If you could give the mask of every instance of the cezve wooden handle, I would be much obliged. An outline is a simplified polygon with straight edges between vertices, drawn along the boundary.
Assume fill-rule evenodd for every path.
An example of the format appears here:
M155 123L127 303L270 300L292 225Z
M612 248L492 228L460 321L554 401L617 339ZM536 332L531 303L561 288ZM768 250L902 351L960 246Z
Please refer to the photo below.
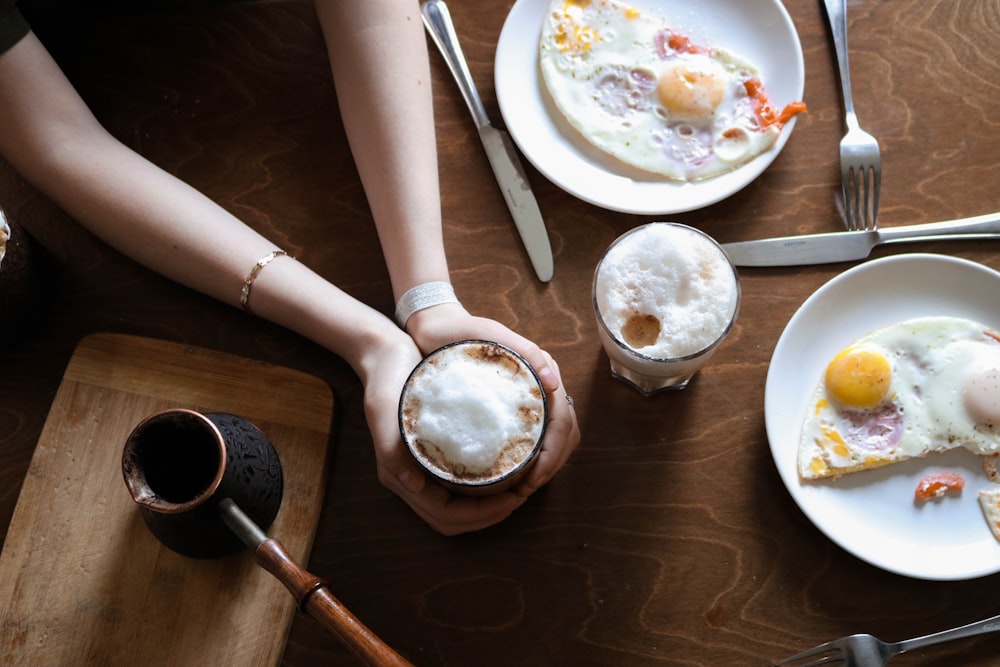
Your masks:
M293 560L279 541L270 537L255 549L255 561L284 584L297 600L300 608L316 619L325 629L339 637L366 663L373 666L411 666L411 663L397 653L374 634L331 593L323 581L302 568Z
M272 574L293 594L301 610L311 615L328 631L337 636L363 660L373 667L412 667L411 663L397 653L374 634L338 600L327 588L325 582L302 568L291 556L279 541L269 536L228 497L219 502L220 519L248 546L253 549L256 562L264 569Z

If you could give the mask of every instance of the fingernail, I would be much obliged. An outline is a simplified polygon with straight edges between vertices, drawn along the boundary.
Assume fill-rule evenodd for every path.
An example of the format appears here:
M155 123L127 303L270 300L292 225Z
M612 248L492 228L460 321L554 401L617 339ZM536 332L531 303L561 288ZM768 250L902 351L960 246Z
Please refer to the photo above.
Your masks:
M408 492L414 494L419 493L422 489L423 483L422 485L423 479L421 475L415 475L412 471L408 470L400 474L398 478Z
M537 373L542 384L549 392L558 389L559 383L558 379L554 372L546 365L537 371Z

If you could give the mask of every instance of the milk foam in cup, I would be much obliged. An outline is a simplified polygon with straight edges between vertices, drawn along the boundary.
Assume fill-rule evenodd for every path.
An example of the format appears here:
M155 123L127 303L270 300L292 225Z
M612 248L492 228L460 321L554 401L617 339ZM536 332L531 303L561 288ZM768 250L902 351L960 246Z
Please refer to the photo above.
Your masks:
M505 490L522 478L536 458L544 434L547 417L547 397L539 379L525 359L507 347L491 341L469 340L446 345L427 356L416 367L404 385L400 400L399 419L402 436L411 453L427 472L449 489L471 495L485 495Z
M613 242L597 266L593 283L593 303L602 344L609 358L613 375L646 395L667 389L682 389L705 363L730 331L737 317L740 299L740 287L736 269L720 246L710 237L697 229L676 223L654 222L631 229Z

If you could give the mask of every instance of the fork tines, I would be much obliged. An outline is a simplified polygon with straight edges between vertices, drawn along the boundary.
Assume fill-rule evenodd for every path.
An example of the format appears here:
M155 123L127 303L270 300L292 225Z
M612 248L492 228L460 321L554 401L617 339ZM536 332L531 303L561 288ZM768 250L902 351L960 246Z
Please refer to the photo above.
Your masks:
M834 665L847 663L843 652L837 640L813 647L802 652L773 663L776 667L787 665L798 667L819 667L823 665Z
M871 230L876 228L879 206L879 198L881 187L881 170L878 164L861 168L845 167L843 175L843 193L846 219L848 230Z

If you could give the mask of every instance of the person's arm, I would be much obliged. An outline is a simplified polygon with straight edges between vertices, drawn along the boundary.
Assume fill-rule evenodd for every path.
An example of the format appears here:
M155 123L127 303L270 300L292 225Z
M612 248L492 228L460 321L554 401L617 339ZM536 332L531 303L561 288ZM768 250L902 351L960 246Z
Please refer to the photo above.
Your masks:
M232 305L240 305L244 284L255 263L277 247L211 200L117 141L101 126L33 33L29 34L0 58L0 152L22 175L97 236L130 257L172 279ZM254 282L247 305L259 315L296 330L344 357L359 373L363 371L364 342L384 329L392 335L390 322L288 257L278 257L262 270ZM335 318L311 305L312 301L325 304L330 311L351 312L353 316ZM281 278L300 289L268 290L270 283Z
M102 240L165 276L232 305L241 305L245 282L258 261L274 252L275 246L218 205L117 141L99 124L37 38L31 32L0 57L0 152L21 175ZM256 314L310 338L348 361L365 386L365 410L375 446L380 481L403 499L436 530L449 534L486 527L508 516L524 499L507 493L489 499L456 501L439 486L429 484L402 444L396 413L402 384L422 355L409 336L383 315L349 296L297 261L281 255L265 266L255 278L246 303Z
M428 47L417 0L366 0L362 2L316 0L317 11L324 33L343 121L379 235L397 302L409 289L430 282L450 282L443 240L437 153ZM458 303L448 303L417 311L403 324L425 355L444 344L465 338L481 338L503 343L521 353L535 369L551 397L552 415L541 460L517 491L526 496L548 481L565 462L580 440L574 409L566 399L557 365L550 355L536 344L495 321L471 315Z
M428 282L450 280L443 244L437 155L428 53L417 0L367 0L363 2L343 2L339 0L319 0L316 5L326 41L344 125L381 241L396 300L410 287Z

